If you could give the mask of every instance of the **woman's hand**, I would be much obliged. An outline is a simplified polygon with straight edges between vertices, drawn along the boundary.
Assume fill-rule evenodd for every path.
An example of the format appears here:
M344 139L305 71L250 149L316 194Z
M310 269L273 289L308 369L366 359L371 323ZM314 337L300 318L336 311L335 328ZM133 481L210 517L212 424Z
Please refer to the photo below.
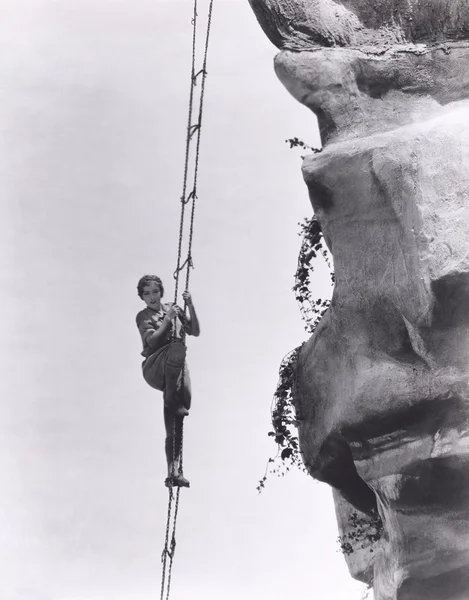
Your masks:
M165 318L169 321L171 321L178 316L181 311L181 310L176 304L172 304L172 305L167 312Z
M190 293L191 292L186 291L184 292L183 292L182 296L185 302L189 307L193 305L192 297Z

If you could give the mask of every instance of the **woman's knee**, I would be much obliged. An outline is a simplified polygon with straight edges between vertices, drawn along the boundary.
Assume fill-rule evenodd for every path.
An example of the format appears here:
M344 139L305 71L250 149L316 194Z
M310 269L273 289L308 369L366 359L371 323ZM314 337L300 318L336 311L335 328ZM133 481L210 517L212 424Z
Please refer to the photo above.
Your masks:
M143 377L147 384L151 387L159 391L164 391L164 371L153 363L145 361L142 366L142 371Z
M184 364L186 356L186 349L185 345L181 342L176 341L171 343L171 346L169 350L167 360L167 364L173 366L182 367Z
M148 385L154 389L159 391L163 391L164 389L164 383L162 383L161 378L157 376L150 372L151 373L145 373L144 371L143 376L145 381Z
M191 405L192 393L191 388L190 379L188 379L184 381L184 382L181 389L182 401L183 406L185 406L185 408L190 409Z

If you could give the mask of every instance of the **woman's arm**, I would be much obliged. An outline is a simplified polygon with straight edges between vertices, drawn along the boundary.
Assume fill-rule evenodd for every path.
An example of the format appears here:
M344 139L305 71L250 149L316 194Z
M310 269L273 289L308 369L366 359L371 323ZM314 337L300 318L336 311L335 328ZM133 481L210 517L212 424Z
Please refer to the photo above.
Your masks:
M184 292L183 297L189 310L189 318L187 327L186 331L188 335L191 335L196 337L200 335L200 326L190 292Z
M151 350L156 350L162 346L163 346L166 340L167 334L171 326L171 322L177 315L177 308L173 306L168 310L161 324L157 329L149 330L148 334L145 336L145 340Z

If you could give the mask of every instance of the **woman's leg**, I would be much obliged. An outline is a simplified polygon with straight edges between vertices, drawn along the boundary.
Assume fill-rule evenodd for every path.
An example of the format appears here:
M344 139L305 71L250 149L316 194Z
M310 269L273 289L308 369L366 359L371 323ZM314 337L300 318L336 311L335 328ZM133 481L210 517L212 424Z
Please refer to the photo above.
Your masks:
M165 360L165 375L164 398L164 402L165 408L175 411L181 406L181 404L178 392L178 387L180 387L181 378L186 356L186 347L182 342L174 341L171 344Z
M178 341L174 341L156 352L143 362L143 374L147 383L152 387L163 392L165 406L170 409L176 411L182 407L189 409L191 404L191 387L189 370L185 362L186 348L182 342Z
M164 420L166 433L165 448L166 457L168 469L168 481L172 482L176 485L182 485L188 487L190 483L183 477L182 468L180 472L180 463L179 459L182 445L183 417L175 415L173 411L165 407L164 410Z
M179 399L179 406L182 406L188 410L190 409L191 405L191 382L190 375L187 363L185 363L178 382L178 387L177 391Z
M160 391L164 391L165 381L165 368L166 356L169 350L169 346L160 349L143 361L142 368L143 376L145 380L151 387Z
M168 469L168 477L177 473L178 465L177 457L179 456L180 448L180 442L177 435L175 437L176 429L175 416L173 411L164 406L164 421L166 434L165 445L165 450Z

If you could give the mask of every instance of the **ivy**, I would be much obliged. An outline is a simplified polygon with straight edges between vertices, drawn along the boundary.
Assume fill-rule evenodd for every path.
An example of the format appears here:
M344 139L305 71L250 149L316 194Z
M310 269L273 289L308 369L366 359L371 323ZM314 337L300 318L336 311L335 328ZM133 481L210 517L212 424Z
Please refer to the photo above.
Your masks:
M297 365L303 343L289 353L282 359L279 370L279 379L272 403L271 411L272 431L267 432L277 445L277 452L274 458L269 458L263 478L258 483L257 489L260 493L264 488L269 472L283 477L292 467L307 472L301 456L297 431L300 419L293 402L293 393L296 380ZM314 215L299 224L302 239L294 281L293 291L298 304L306 332L311 336L330 306L330 300L314 297L312 291L312 276L314 272L314 260L321 256L330 270L331 284L336 284L330 254L324 242L324 237L319 223ZM338 541L341 551L346 555L351 554L358 543L363 547L371 545L369 552L373 552L373 544L381 538L383 533L383 523L378 513L366 519L353 512L349 518L350 529L345 535L339 536ZM286 140L292 149L298 147L316 153L322 151L306 144L298 138L294 137ZM373 584L372 577L366 587L365 598Z
M304 323L307 333L312 334L330 304L330 300L326 299L315 299L312 294L311 278L314 268L311 261L319 256L323 257L330 271L331 283L334 284L335 280L330 258L330 254L324 243L322 231L317 219L314 216L309 219L304 219L303 223L299 223L300 229L299 235L303 238L298 258L297 269L295 275L295 284L293 289Z
M277 446L277 452L275 457L269 458L265 473L256 489L261 492L265 485L269 472L283 477L293 467L299 468L302 472L306 471L301 455L297 431L299 420L293 401L293 391L298 358L303 345L302 344L284 356L279 369L279 379L272 403L271 416L273 430L268 432L268 436L272 437ZM330 300L314 299L312 292L311 277L314 271L312 261L320 256L324 258L331 272L331 282L334 283L334 275L332 271L330 255L324 243L322 231L317 220L314 216L299 223L302 242L299 253L294 285L292 289L299 306L305 329L308 334L312 334L329 306ZM287 140L303 147L302 143L296 137L292 140Z
M364 518L359 516L357 512L353 512L349 517L350 531L343 535L338 537L338 542L341 550L344 555L349 555L353 553L355 547L358 543L363 548L371 544L369 551L374 552L373 544L382 538L383 530L383 523L377 511L372 517Z
M301 140L297 137L293 137L295 138L290 138L284 141L290 145L290 149L297 147L310 151L313 153L318 153L322 151L322 149L315 148L306 144Z
M273 458L269 458L265 473L256 489L261 493L267 479L268 472L282 476L293 466L305 471L299 448L299 442L296 430L298 422L293 402L292 394L295 378L297 361L302 345L293 350L284 357L279 368L279 379L272 403L271 418L273 430L268 432L268 436L273 438L277 446L277 455Z

